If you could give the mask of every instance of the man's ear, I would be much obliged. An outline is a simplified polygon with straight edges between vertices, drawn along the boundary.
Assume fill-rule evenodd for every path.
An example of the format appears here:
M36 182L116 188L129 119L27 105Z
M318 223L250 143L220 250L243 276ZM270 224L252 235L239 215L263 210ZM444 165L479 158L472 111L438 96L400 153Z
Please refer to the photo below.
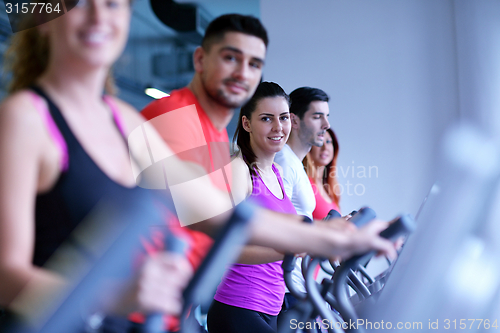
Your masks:
M290 117L291 123L293 129L299 129L300 127L300 118L296 115L292 113L290 113Z
M205 50L200 46L198 46L195 50L193 54L193 60L194 68L196 72L201 73L203 70L203 64L205 55Z
M242 116L242 125L245 130L246 131L250 133L251 133L251 128L249 119L245 116Z

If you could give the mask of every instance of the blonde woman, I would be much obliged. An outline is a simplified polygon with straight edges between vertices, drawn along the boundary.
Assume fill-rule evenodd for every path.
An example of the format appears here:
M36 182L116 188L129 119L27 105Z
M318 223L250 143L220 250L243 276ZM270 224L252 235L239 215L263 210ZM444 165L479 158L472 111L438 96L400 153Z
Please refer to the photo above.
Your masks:
M121 53L127 40L131 11L130 0L80 0L77 6L64 15L39 26L16 33L6 57L12 77L9 96L0 104L0 306L15 312L22 312L25 306L19 296L28 283L42 293L48 293L61 287L64 282L60 276L42 267L49 258L101 199L121 195L134 196L140 193L132 172L126 139L130 132L144 122L133 108L112 95L110 68ZM178 314L181 309L181 292L191 276L191 268L185 259L165 253L147 261L130 297L130 303L121 302L125 311L138 310ZM31 19L43 18L43 13ZM37 297L28 298L31 304Z

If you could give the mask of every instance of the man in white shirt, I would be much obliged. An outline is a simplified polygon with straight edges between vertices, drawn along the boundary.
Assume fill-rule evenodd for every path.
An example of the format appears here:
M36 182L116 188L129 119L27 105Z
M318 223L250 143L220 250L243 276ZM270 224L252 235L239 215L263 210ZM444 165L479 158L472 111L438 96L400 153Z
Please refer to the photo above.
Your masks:
M292 125L292 129L287 143L281 151L276 154L275 160L283 169L283 177L285 192L290 199L299 215L306 216L312 220L312 214L316 205L314 193L310 182L303 166L302 161L313 145L316 146L322 146L324 142L324 135L326 131L330 126L328 119L329 114L328 95L320 89L308 87L301 87L290 93L291 104L290 109L290 113ZM306 292L300 267L301 262L300 257L292 274L292 278L297 290ZM288 293L285 296L285 305L284 310L292 307L296 300Z

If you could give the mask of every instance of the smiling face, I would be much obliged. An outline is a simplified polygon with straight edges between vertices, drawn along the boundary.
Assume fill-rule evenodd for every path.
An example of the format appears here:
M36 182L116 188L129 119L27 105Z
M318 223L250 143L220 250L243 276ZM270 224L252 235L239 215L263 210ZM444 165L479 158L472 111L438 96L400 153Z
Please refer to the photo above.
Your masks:
M250 99L261 79L266 51L266 47L262 39L254 36L236 32L227 32L222 40L211 45L209 49L198 48L195 53L195 70L200 74L203 87L207 94L212 100L221 105L228 108L236 108L241 107L244 103Z
M51 51L50 55L58 61L77 60L91 66L99 66L110 67L122 52L127 40L129 28L131 10L129 0L80 0L78 4L66 14L39 27L41 33L49 37Z
M329 111L328 103L321 101L314 101L309 104L309 108L304 114L303 118L297 121L300 121L299 130L299 137L302 142L309 145L319 147L323 146L325 133L330 126L328 121Z
M316 166L325 166L329 164L333 160L334 156L334 147L332 138L329 132L326 130L324 137L324 143L321 147L313 146L310 151L310 157Z
M252 149L257 157L263 154L269 155L277 153L282 149L288 138L291 128L289 109L287 101L281 96L263 98L259 101L256 108L252 114L250 120L244 115L242 119L243 128L250 133L250 142Z

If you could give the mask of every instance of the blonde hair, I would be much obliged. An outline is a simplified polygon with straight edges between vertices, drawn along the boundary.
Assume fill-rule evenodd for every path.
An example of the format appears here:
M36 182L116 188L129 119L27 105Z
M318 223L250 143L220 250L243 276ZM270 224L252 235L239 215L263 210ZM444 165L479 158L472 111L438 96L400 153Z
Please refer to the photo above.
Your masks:
M30 87L46 70L50 59L50 52L49 37L41 34L38 28L35 27L20 31L14 34L11 39L11 43L4 56L4 75L12 74L8 88L8 92L11 93ZM115 95L117 91L111 69L110 68L105 84L105 90L107 94ZM35 26L33 16L26 20L22 26Z
M332 160L329 164L325 166L324 173L322 177L322 184L331 200L336 203L339 207L340 198L339 187L337 179L336 169L338 153L339 149L338 141L334 132L330 128L326 131L328 131L332 138L332 142L334 147L334 156ZM308 152L308 153L304 159L303 162L304 167L309 178L316 179L317 172L318 169L310 155L312 153Z

